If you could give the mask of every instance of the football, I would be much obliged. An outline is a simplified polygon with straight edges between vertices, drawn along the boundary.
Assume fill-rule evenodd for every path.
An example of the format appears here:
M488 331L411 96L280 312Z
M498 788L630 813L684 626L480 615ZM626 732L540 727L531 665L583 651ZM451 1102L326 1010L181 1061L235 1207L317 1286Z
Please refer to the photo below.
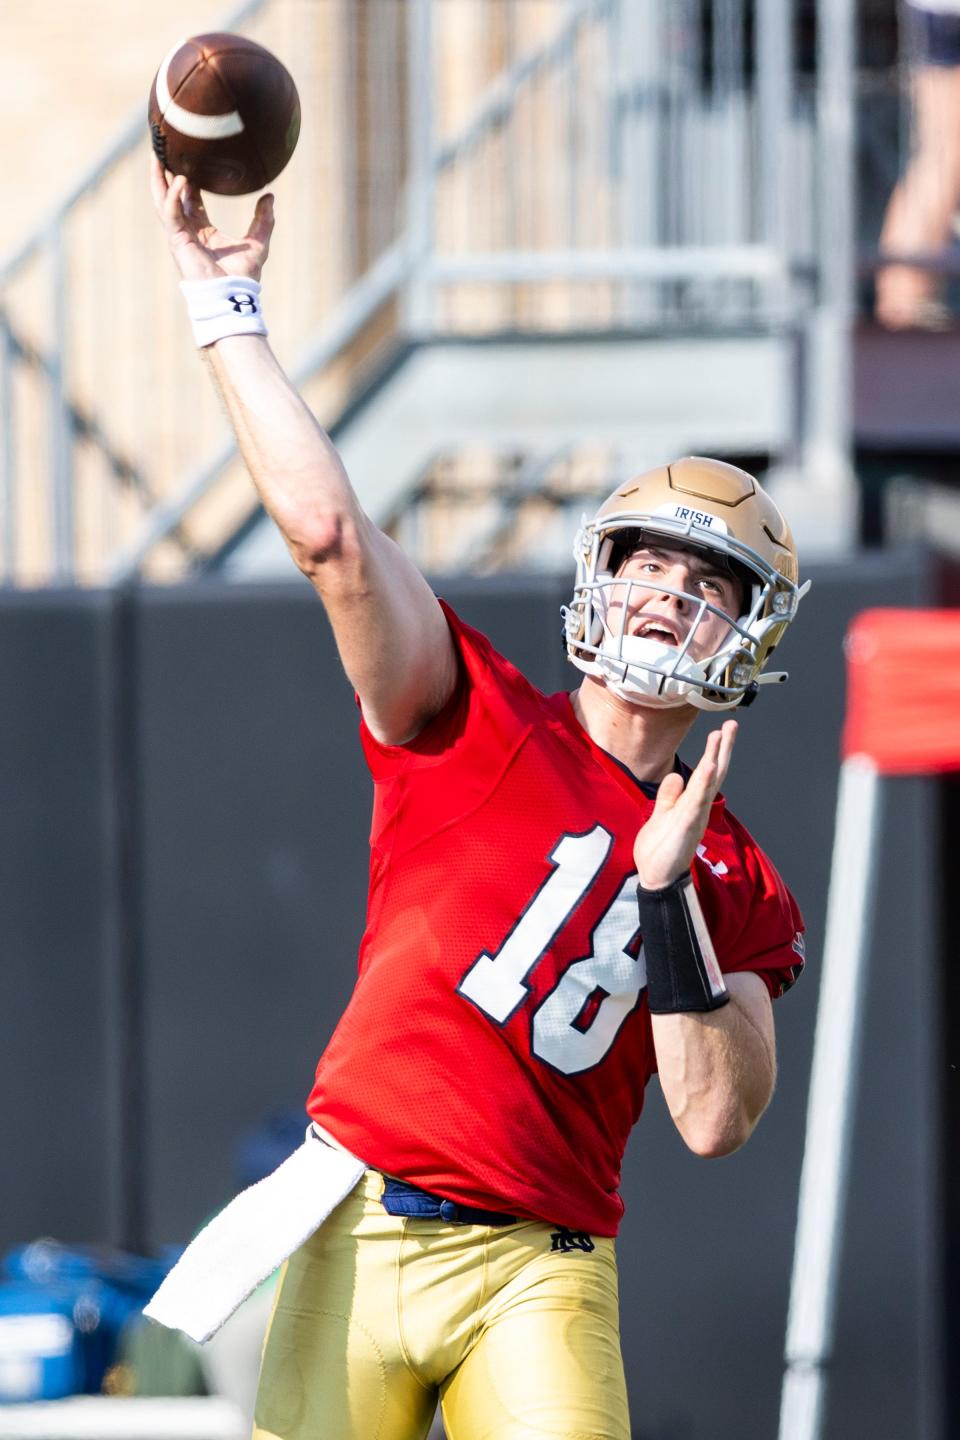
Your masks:
M207 33L177 43L160 65L151 87L148 116L154 151L166 170L185 175L196 188L221 195L241 195L257 191L271 183L289 161L299 137L300 107L297 90L289 71L270 51L246 37L228 33Z

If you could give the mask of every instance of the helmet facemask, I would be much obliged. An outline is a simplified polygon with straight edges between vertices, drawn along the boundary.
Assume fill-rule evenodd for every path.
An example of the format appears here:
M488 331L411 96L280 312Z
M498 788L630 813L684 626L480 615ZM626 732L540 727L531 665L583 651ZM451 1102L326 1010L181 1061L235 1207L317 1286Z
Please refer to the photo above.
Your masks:
M787 678L783 675L761 675L762 666L794 612L801 592L764 558L731 535L718 532L727 528L715 519L710 534L698 534L696 525L663 517L620 513L585 523L576 541L577 577L573 604L564 611L568 654L578 668L603 680L614 693L635 704L667 709L689 704L707 710L727 710L753 698L759 684ZM656 548L689 550L709 557L718 570L731 575L739 584L742 602L735 618L702 595L674 589L655 579L636 579L618 574L625 559L645 542ZM629 622L643 596L652 592L684 599L686 630L676 645L628 633ZM690 653L710 616L723 620L722 638L710 652L697 658Z

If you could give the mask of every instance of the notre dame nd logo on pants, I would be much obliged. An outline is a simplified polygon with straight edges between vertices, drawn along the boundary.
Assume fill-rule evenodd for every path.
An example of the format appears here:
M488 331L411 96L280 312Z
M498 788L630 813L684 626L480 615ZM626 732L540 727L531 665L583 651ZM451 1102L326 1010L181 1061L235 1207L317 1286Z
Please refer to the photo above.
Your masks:
M540 1440L552 1434L580 1434L602 1440L628 1440L630 1430L618 1332L618 1295L614 1242L532 1221L498 1228L390 1216L382 1207L383 1176L370 1173L286 1266L266 1341L254 1440L412 1440L427 1434L439 1394L448 1431L459 1440L508 1435L514 1440Z

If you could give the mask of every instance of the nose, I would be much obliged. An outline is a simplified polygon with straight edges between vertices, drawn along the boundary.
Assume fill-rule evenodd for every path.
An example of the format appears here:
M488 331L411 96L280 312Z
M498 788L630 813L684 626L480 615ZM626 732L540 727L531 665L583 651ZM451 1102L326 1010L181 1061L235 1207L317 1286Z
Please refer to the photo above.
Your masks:
M664 577L664 585L670 589L661 591L660 598L662 602L675 607L679 613L684 614L689 607L690 585L690 575L686 566L681 563L675 563Z

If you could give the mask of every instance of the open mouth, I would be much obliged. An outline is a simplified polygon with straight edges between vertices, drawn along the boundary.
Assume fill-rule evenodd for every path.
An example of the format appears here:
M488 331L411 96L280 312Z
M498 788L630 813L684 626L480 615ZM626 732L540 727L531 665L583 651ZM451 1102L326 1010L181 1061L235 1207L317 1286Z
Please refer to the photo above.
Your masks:
M634 633L639 638L650 639L658 643L676 647L680 645L681 639L677 628L663 618L658 617L645 620Z

